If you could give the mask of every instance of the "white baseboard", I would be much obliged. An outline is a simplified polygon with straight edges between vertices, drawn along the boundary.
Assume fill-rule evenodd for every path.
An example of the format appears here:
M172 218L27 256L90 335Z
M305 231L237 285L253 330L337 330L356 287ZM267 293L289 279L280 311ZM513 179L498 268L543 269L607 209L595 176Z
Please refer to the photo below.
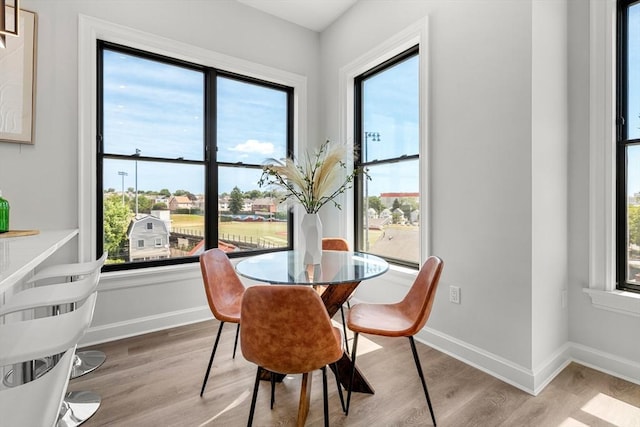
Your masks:
M640 385L640 363L576 343L568 342L564 345L533 371L479 348L432 329L426 327L415 337L420 341L436 349L522 390L534 396L538 394L572 361L634 383Z
M93 327L90 328L79 343L79 347L84 347L88 346L130 337L165 329L203 321L211 319L212 315L208 306L202 306L183 310L164 313L152 316L143 317L115 323Z
M428 345L463 362L491 375L528 393L535 394L535 384L533 372L530 370L482 349L425 326L422 331L417 334L415 338L419 341Z
M579 344L575 343L571 343L571 356L573 361L583 365L640 385L640 362L627 359Z

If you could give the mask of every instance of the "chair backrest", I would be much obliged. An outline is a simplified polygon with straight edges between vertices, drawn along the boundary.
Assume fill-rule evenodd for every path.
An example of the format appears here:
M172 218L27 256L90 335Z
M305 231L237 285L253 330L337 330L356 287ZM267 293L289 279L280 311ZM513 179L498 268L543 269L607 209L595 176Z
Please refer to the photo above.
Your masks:
M217 248L206 250L200 257L200 264L208 303L213 314L218 320L225 321L233 320L226 318L226 312L225 308L231 306L237 302L246 290L225 252Z
M75 278L93 274L96 270L100 270L104 264L108 256L108 252L106 250L99 259L93 261L78 263L52 265L43 269L27 280L27 283L31 283L41 281L46 279L67 278Z
M342 339L339 330L333 327L324 304L312 287L293 285L258 285L247 288L242 301L242 326L240 330L242 353L246 359L270 371L286 374L304 373L313 371L338 360L342 355Z
M29 288L18 293L11 297L8 302L0 307L0 316L20 311L39 307L54 306L82 301L95 291L98 285L101 270L97 269L91 275L85 276L81 279L72 283L67 282Z
M325 250L346 251L350 251L348 242L342 238L330 238L322 238L322 249Z
M46 317L25 321L8 323L0 326L0 366L23 362L63 352L77 344L91 323L97 294L93 292L76 310L55 316Z
M422 329L429 317L435 297L437 287L443 267L443 261L438 257L434 256L430 256L425 262L419 272L411 288L403 300L399 303L404 313L411 319L413 319L413 324L408 335L413 335Z

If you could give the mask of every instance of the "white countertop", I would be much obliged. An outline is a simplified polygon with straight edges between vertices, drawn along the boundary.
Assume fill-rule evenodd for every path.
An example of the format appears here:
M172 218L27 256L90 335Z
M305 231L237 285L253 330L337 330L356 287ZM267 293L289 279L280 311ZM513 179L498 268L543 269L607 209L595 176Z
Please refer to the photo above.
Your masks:
M33 270L48 257L78 234L78 229L68 229L64 230L59 230L41 231L38 235L4 238L0 238L0 295L13 286Z

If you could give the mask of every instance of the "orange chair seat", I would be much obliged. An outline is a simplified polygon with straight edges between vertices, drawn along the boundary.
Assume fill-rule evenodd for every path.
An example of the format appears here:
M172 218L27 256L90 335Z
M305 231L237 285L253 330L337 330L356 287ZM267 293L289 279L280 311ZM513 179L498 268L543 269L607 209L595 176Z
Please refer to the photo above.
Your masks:
M368 304L362 303L353 306L348 314L347 324L348 328L355 332L391 337L403 337L415 334L415 320L402 311L397 304Z
M225 322L236 323L240 323L241 311L242 295L237 295L233 298L224 302L224 305L218 305L217 309L216 318L221 321Z

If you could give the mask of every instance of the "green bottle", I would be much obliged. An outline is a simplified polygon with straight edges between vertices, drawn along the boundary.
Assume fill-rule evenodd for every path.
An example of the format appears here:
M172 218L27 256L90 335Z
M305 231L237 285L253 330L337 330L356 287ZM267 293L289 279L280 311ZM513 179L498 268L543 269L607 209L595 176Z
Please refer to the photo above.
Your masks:
M3 233L9 231L9 203L6 199L2 198L2 193L0 190L0 233Z

